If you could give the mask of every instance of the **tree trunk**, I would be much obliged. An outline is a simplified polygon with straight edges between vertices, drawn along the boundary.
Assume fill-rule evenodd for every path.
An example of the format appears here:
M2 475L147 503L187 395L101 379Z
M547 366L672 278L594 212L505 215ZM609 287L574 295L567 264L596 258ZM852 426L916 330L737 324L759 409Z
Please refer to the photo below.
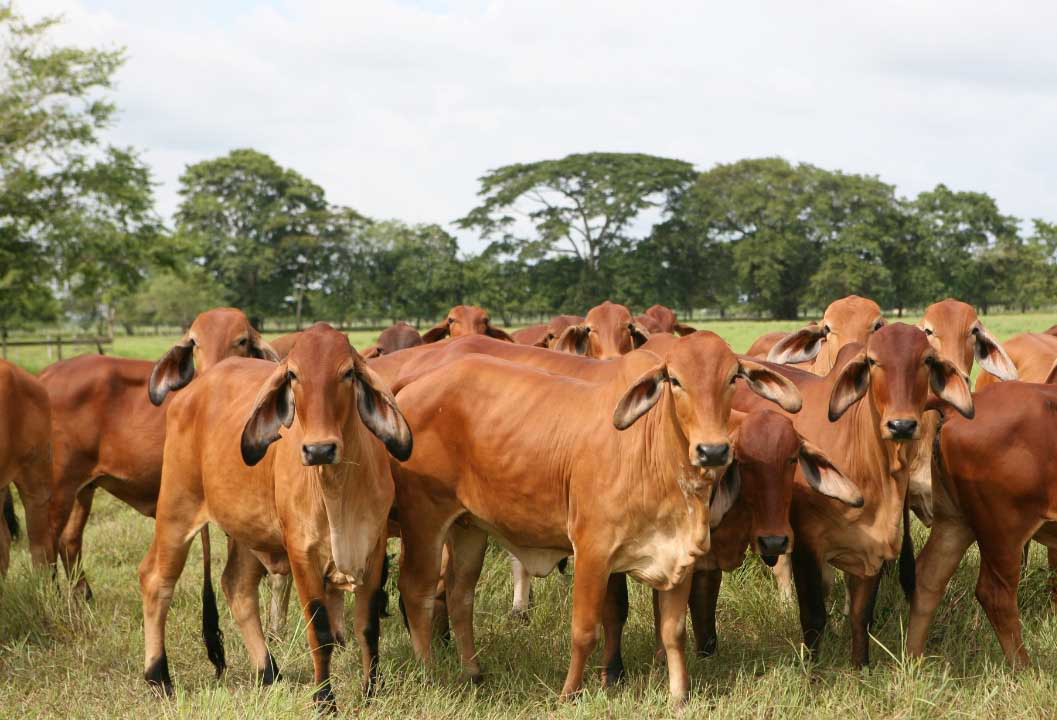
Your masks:
M302 316L304 292L303 287L299 286L297 292L297 296L295 316L295 324L297 332L302 330Z

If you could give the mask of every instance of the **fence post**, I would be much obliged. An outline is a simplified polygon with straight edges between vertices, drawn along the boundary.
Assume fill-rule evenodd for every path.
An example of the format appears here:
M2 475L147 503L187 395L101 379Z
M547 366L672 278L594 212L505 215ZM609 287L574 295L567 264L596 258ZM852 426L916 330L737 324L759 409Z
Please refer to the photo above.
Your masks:
M61 335L56 336L57 358L60 362L63 358L62 351L62 339Z

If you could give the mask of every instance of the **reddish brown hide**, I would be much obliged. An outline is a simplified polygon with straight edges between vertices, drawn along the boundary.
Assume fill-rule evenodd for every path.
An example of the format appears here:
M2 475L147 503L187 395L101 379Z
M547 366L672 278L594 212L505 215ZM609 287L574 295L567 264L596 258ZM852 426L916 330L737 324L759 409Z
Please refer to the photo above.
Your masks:
M589 310L583 324L568 327L553 346L554 350L600 359L609 359L628 353L644 344L649 336L649 332L635 321L627 307L607 301Z
M488 312L476 306L459 305L452 308L446 315L445 319L422 335L423 343L433 343L448 337L455 337L474 334L486 335L497 339L513 342L512 338L506 332L491 325L491 319Z
M774 344L768 354L768 361L785 364L812 363L808 369L816 374L825 375L832 367L841 349L851 343L865 344L869 335L884 326L885 322L879 306L872 300L855 295L851 295L831 303L827 308L820 322L811 324Z
M547 323L528 327L513 333L512 338L516 344L551 348L567 327L584 323L584 318L580 316L568 315L560 315L553 318Z
M657 330L652 330L647 326L650 332L661 332L674 333L681 336L689 334L697 330L692 327L678 322L676 313L668 307L658 304L654 304L645 311L642 316L638 316L637 319L644 318L650 318Z

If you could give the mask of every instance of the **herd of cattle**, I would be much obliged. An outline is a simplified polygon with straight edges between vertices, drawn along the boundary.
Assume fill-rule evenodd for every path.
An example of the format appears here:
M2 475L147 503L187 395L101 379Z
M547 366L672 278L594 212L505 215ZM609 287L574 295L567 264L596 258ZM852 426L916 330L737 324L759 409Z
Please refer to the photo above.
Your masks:
M239 310L224 307L200 314L182 340L155 363L89 354L57 363L35 377L13 365L0 363L0 489L14 482L24 506L31 558L41 566L62 562L77 592L92 596L81 564L82 538L96 488L102 488L156 521L153 540L139 569L144 619L146 681L158 690L173 691L165 649L165 618L192 542L199 535L204 549L203 638L219 677L226 664L211 579L208 525L218 525L229 539L221 589L263 684L280 677L262 627L258 590L266 574L275 589L271 621L281 630L291 578L307 623L319 703L334 708L329 669L333 648L345 642L344 593L355 592L354 631L360 648L365 693L376 690L387 538L400 537L399 599L416 656L429 663L433 638L451 631L467 678L482 678L473 633L474 596L489 536L513 555L514 610L527 610L531 581L574 555L571 659L561 695L576 695L602 626L605 684L622 678L621 634L628 615L627 574L652 587L658 652L666 661L672 698L687 697L686 615L689 608L699 654L717 652L716 607L723 571L739 567L748 548L774 568L780 591L796 595L806 648L817 650L827 622L826 599L836 568L845 573L854 663L868 663L868 631L883 566L898 559L901 583L911 602L906 651L922 655L930 621L961 558L974 541L981 551L977 595L1012 666L1026 663L1016 599L1023 549L1032 538L1050 547L1050 566L1057 569L1057 404L1057 330L1019 335L1001 346L969 305L950 299L929 306L919 326L886 322L876 302L853 295L831 304L820 321L793 333L770 333L740 356L715 334L679 324L673 311L656 305L638 317L614 302L507 335L479 307L459 306L423 335L401 322L360 355L343 334L322 323L267 344ZM910 511L932 529L915 564L909 532ZM0 570L7 570L11 537L0 523ZM975 360L982 370L974 394L968 377Z

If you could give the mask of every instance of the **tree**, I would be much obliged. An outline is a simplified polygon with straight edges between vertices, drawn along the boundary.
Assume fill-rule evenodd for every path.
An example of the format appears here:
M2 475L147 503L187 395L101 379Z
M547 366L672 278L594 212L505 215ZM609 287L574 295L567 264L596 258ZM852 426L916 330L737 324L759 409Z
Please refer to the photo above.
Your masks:
M176 215L178 234L193 246L217 282L224 287L230 303L243 309L258 327L265 316L282 314L297 309L307 290L318 278L324 246L319 241L331 216L322 188L294 171L280 166L269 156L251 149L237 149L225 156L189 166L180 179L181 202Z
M118 309L119 315L126 324L126 332L132 334L133 324L174 324L187 329L199 313L224 303L224 291L201 266L190 263L176 271L162 269L151 275L137 292L123 300Z
M579 298L585 306L601 299L610 290L600 270L604 256L633 241L629 234L635 221L647 211L667 208L671 200L693 182L695 174L690 163L642 154L590 153L570 155L561 159L507 165L492 171L479 179L481 204L455 223L463 229L478 229L486 238L508 242L520 250L525 261L556 255L568 255L577 259L580 266Z
M16 322L53 317L59 309L56 292L90 317L98 317L113 324L115 303L135 290L145 277L144 268L149 262L172 262L171 247L159 242L162 226L154 213L150 173L133 150L104 145L99 134L111 125L116 107L106 98L114 74L124 61L124 52L56 46L47 37L60 20L48 17L32 24L17 14L9 3L0 5L0 324L4 329Z

